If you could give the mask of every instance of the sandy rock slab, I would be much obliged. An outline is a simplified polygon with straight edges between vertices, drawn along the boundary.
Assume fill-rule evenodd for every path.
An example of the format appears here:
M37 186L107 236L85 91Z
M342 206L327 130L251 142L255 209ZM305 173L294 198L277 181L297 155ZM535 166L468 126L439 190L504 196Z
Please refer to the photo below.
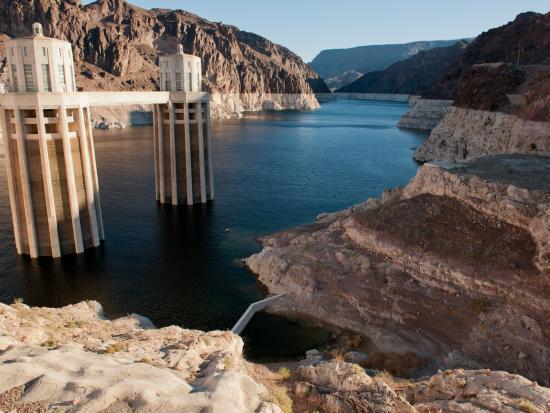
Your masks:
M499 155L466 162L425 164L406 187L385 191L382 196L337 213L320 215L314 224L261 237L262 251L246 259L246 263L272 294L287 294L268 310L288 315L307 316L356 332L369 338L381 352L413 352L434 362L438 368L487 368L520 374L545 385L550 385L550 318L550 180L550 162L549 158L521 155Z
M506 373L486 370L447 370L428 378L414 381L389 379L386 375L371 377L358 365L340 362L333 360L314 365L301 367L295 372L291 386L297 411L318 411L326 413L362 412L395 413L541 413L550 411L550 390L520 376Z
M267 389L249 376L246 363L242 355L242 338L227 332L220 331L207 333L175 327L156 329L148 319L134 315L110 321L106 319L98 302L88 301L58 309L48 308L33 308L21 303L10 305L0 304L0 412L100 412L104 413L135 412L255 412L265 408L277 413L279 407L262 401Z

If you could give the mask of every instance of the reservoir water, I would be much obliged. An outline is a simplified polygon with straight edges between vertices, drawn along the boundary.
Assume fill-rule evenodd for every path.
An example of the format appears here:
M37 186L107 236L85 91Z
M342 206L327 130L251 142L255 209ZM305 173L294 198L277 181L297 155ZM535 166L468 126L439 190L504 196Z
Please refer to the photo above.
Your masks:
M216 200L206 206L182 207L161 206L155 202L152 127L137 127L114 131L94 132L106 238L104 246L79 256L35 260L17 255L14 245L3 154L0 158L0 302L10 302L18 296L32 306L61 306L89 299L101 302L109 318L137 312L148 317L158 326L175 325L205 330L231 328L249 304L266 294L252 275L237 261L258 251L257 236L313 221L318 213L335 211L378 195L385 189L406 184L415 173L418 166L411 158L413 148L419 145L427 135L397 129L395 125L409 105L399 103L364 101L339 101L325 104L316 112L252 113L241 119L214 122L214 163ZM317 334L303 329L299 324L271 316L260 316L245 331L252 354L269 356L278 349L289 354L306 350Z

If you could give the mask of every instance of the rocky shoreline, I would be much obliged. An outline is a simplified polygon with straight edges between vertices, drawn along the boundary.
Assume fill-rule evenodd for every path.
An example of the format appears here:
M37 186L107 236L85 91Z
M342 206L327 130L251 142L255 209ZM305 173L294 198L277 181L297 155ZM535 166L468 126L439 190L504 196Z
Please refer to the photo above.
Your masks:
M453 102L452 100L417 99L414 99L412 108L408 112L403 115L397 125L400 128L422 130L431 130L437 126L442 121Z
M524 120L512 114L496 111L488 111L463 108L452 106L443 118L432 131L429 137L414 154L414 159L423 162L438 160L458 161L471 159L486 155L506 154L528 154L542 156L550 156L550 122Z
M247 112L270 111L300 110L302 111L319 109L320 105L314 94L288 94L266 93L226 94L214 93L211 97L211 116L213 120L238 118ZM91 117L93 126L98 129L116 129L131 126L151 125L153 122L152 107L145 105L121 106L97 108L92 108Z
M275 305L272 311L314 317L368 336L382 351L413 351L421 355L433 355L442 367L487 367L516 372L550 385L550 338L545 332L550 330L546 316L550 310L549 253L550 227L550 182L540 177L550 176L550 160L546 158L502 156L485 158L468 163L425 165L405 188L388 191L381 197L341 212L320 216L315 224L282 232L262 238L263 251L245 260L247 264L272 293L287 293L286 298Z
M387 374L365 369L356 363L366 361L366 355L349 362L324 356L319 352L305 359L294 369L281 368L276 372L245 360L242 353L243 343L240 337L225 331L204 332L172 326L156 329L148 319L134 314L114 320L107 320L99 303L90 301L55 309L30 307L18 301L11 305L0 304L0 411L35 413L54 412L142 413L147 412L170 413L175 411L225 413L290 413L294 411L350 412L425 413L436 411L501 412L521 412L542 413L550 409L550 390L520 376L486 370L447 370L430 377L411 380L395 379Z

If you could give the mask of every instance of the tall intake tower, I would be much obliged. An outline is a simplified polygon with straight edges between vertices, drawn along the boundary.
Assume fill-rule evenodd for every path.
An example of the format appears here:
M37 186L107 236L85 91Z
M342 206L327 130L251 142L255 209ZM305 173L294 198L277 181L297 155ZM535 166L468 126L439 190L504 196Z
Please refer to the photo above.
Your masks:
M157 198L161 203L184 204L204 203L214 199L214 192L212 162L212 135L210 123L210 106L208 93L202 91L201 61L199 57L183 53L183 45L178 45L177 53L159 57L161 91L171 92L169 103L155 106L154 122L155 152L155 169Z
M41 24L34 23L31 36L6 41L7 66L9 73L9 91L1 98L0 119L4 133L4 143L10 201L16 245L19 254L28 254L32 257L45 256L59 257L63 254L83 252L88 247L99 246L104 237L93 139L87 95L76 92L71 43L43 36Z

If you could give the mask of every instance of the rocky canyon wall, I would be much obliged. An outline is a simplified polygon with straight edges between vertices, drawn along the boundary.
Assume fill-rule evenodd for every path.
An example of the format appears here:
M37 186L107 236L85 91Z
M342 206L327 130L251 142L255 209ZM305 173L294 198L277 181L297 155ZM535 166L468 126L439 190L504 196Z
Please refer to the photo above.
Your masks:
M433 130L445 116L448 110L454 101L450 100L418 99L413 101L413 107L405 114L401 118L397 126L401 128L424 130Z
M436 360L442 366L479 366L517 372L550 384L550 339L548 332L550 249L550 183L542 177L550 175L550 163L547 158L509 155L456 164L424 165L406 188L386 191L380 199L373 199L344 211L320 216L315 224L262 237L263 251L246 259L246 263L272 293L286 293L285 297L273 306L275 311L308 316L359 332L372 340L381 351L413 351Z
M471 159L486 155L503 154L530 154L544 156L550 156L550 122L524 120L514 115L501 112L489 111L451 107L443 119L432 131L429 137L414 154L414 159L423 162L438 160L458 161Z
M200 56L203 64L203 89L215 94L232 96L216 100L216 105L228 105L216 108L215 112L221 116L234 116L240 114L234 109L255 110L268 108L313 109L319 107L313 92L327 90L323 82L313 70L291 51L260 36L240 30L233 26L208 21L185 11L160 9L145 10L121 0L102 0L86 5L77 0L62 1L28 0L1 0L0 5L0 32L12 37L30 34L31 25L35 20L43 24L45 35L67 40L73 44L77 85L84 90L158 90L158 56L176 51L176 44L183 44L185 52ZM119 109L121 120L114 116L105 120L106 124L131 118L129 113L123 115ZM294 95L305 95L295 99Z

